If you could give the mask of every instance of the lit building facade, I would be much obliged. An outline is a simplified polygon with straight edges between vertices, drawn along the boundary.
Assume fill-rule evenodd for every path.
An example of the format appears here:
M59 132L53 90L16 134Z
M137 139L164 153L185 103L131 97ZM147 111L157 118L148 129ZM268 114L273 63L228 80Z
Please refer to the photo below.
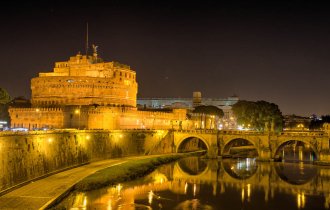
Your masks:
M141 98L137 99L137 106L141 109L145 108L148 109L165 109L169 108L171 109L175 108L179 108L191 110L195 107L201 105L210 106L208 105L214 106L219 108L224 111L224 116L218 124L220 129L236 129L237 127L236 119L232 111L232 106L240 100L237 96L233 96L225 98L203 98L201 92L193 92L193 98ZM195 127L201 128L205 127L205 125L196 125Z
M31 104L29 107L18 107L12 106L9 110L11 121L11 127L21 127L30 129L51 128L69 128L92 129L164 129L182 125L182 121L186 120L186 109L175 109L170 112L142 111L138 111L136 105L136 98L138 89L138 85L136 81L136 72L132 70L129 66L115 62L105 62L97 56L96 48L95 47L93 56L89 56L78 54L72 57L68 61L62 62L56 62L53 72L39 73L39 76L31 80L31 89L32 93Z

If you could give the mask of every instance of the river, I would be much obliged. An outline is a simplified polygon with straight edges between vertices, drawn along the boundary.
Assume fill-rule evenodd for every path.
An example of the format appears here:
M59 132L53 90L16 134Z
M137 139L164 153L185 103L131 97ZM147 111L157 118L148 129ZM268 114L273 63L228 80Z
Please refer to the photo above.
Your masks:
M89 209L96 210L116 210L122 209L127 210L140 209L197 210L201 209L210 210L214 209L225 210L286 210L303 209L307 210L328 209L330 204L330 167L320 166L301 162L297 163L282 162L278 163L270 162L258 162L255 158L213 160L194 157L190 157L158 168L150 174L146 176L133 181L122 183L97 190L85 192L73 192L58 205L56 209L85 210Z

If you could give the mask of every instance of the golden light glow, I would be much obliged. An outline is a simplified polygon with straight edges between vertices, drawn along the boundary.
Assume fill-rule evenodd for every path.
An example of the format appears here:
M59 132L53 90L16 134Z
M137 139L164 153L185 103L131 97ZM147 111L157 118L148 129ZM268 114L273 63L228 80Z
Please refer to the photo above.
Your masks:
M297 127L300 128L304 128L304 125L302 124L298 124Z
M186 181L184 189L184 194L187 194L188 184Z
M304 208L305 206L305 197L304 193L298 193L297 196L297 204L298 208Z
M245 195L244 188L242 188L242 189L241 194L241 198L243 202L244 200Z
M89 140L90 138L89 134L88 136L87 134L86 139Z
M107 209L108 210L112 210L112 202L111 198L108 202Z
M161 184L165 182L166 181L168 181L166 176L164 174L160 173L156 173L154 176L154 182L157 183L161 183Z
M196 184L194 184L193 189L193 195L196 196L196 188L197 188Z
M80 114L80 110L78 109L76 109L75 112L75 114Z
M52 138L48 138L48 142L50 143L54 140Z
M153 196L153 194L154 196L153 191L149 191L148 196L148 200L149 204L152 204Z
M119 195L123 187L121 184L118 184L116 187L117 192Z
M131 81L129 80L124 80L124 84L126 85L130 85L131 83Z
M41 110L38 108L34 111L39 112Z
M87 205L87 197L85 195L83 202L83 209L86 209Z

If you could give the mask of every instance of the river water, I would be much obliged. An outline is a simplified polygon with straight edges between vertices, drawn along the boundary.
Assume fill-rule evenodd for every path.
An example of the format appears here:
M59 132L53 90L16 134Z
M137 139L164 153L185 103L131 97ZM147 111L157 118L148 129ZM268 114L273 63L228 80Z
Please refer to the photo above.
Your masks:
M73 192L59 204L57 208L74 210L113 210L122 209L126 210L143 209L195 210L199 209L212 210L210 209L229 210L285 210L304 209L309 210L328 209L330 204L330 167L323 167L305 163L273 163L257 162L254 158L214 160L191 157L173 163L161 166L150 174L136 180L87 192Z

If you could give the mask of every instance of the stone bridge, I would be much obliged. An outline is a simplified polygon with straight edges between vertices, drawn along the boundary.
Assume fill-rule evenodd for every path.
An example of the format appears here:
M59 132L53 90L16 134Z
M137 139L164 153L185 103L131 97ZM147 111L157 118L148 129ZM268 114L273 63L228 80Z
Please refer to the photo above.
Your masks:
M304 143L311 148L315 155L318 162L330 162L330 138L328 133L320 131L314 132L304 131L298 132L300 131L291 132L287 131L278 133L266 132L242 131L227 131L205 130L180 130L178 131L173 131L174 143L174 147L177 153L178 152L181 144L186 141L193 138L197 138L203 142L207 149L209 157L214 158L218 156L222 156L226 154L225 150L234 140L241 139L246 140L251 143L256 150L257 151L259 160L271 160L275 158L279 150L287 143L291 141L299 141Z

